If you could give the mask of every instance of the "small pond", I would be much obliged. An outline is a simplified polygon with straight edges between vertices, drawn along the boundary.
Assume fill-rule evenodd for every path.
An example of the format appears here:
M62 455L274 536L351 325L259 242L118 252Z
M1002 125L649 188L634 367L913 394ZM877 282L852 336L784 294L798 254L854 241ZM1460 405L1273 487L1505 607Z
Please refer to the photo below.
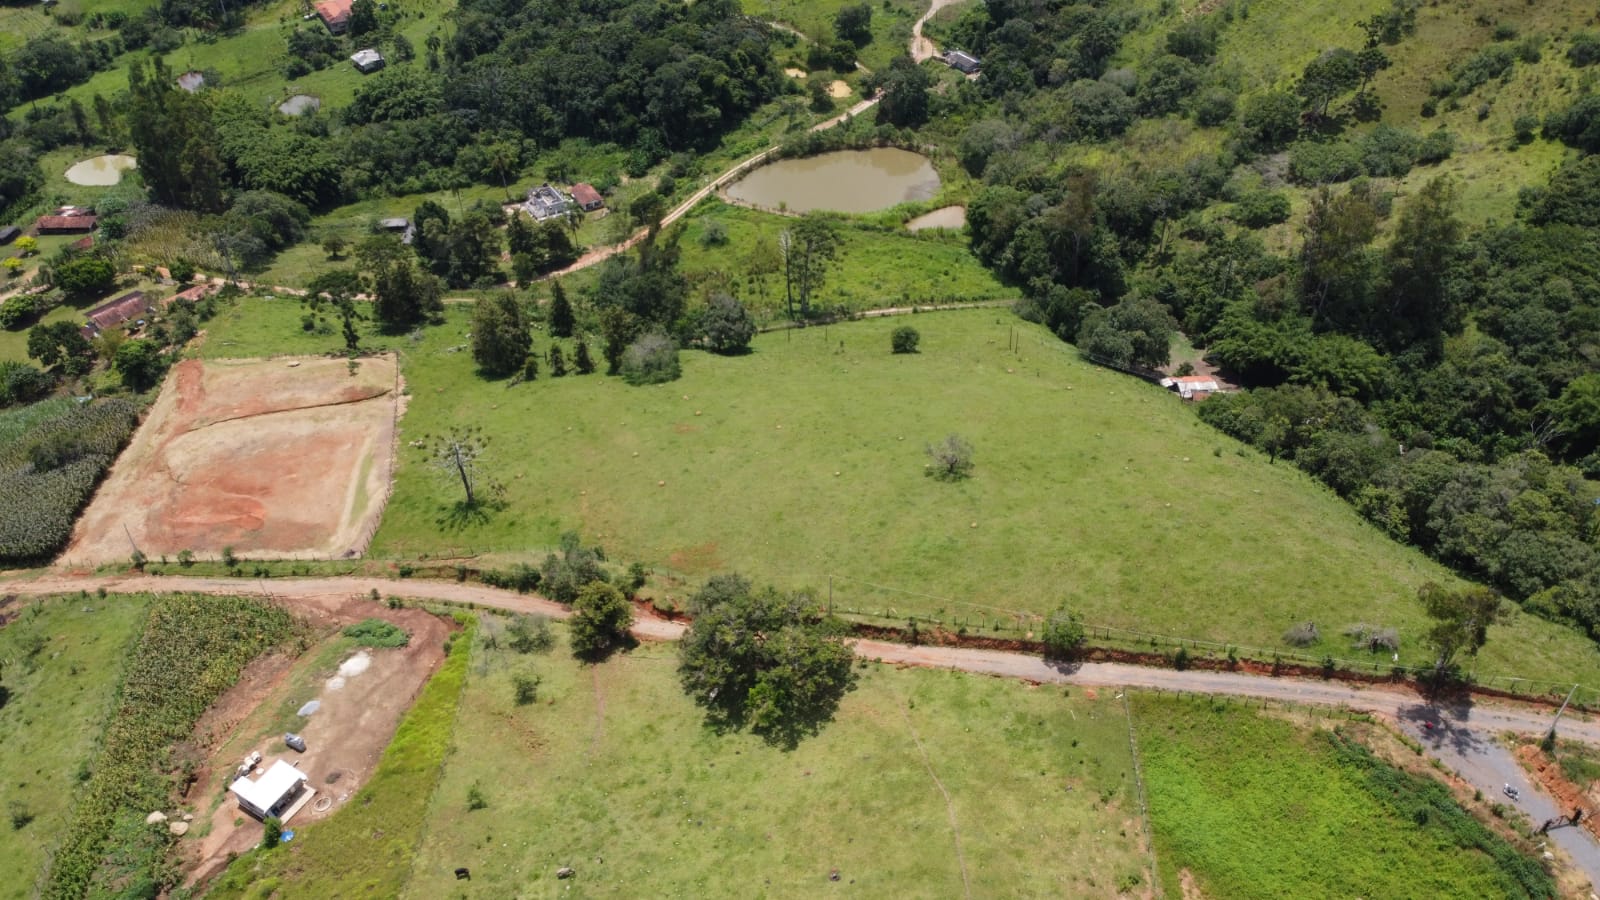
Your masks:
M866 150L837 151L806 158L788 159L761 167L729 187L727 193L734 200L766 208L784 207L795 212L826 210L847 213L864 213L885 209L904 202L930 199L938 190L941 182L931 163L925 156L892 147Z
M297 116L319 110L321 103L320 98L311 95L299 94L291 97L278 106L278 111L286 115Z
M906 223L906 228L913 232L928 229L947 229L958 230L964 227L966 221L965 216L965 207L957 205L945 207L934 210L912 219Z
M127 155L104 155L77 162L66 171L65 178L71 183L87 186L109 186L117 184L121 179L123 171L138 167L135 157Z

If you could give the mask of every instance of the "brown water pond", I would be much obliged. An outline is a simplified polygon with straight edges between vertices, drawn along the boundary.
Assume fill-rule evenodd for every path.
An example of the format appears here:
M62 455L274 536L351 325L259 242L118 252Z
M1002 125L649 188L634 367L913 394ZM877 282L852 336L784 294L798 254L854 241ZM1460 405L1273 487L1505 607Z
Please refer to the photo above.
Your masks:
M878 148L867 150L838 151L805 158L787 159L759 168L727 189L733 200L771 209L782 207L797 212L824 210L847 213L865 213L885 209L904 202L930 199L938 190L941 182L930 161L922 155L895 148Z

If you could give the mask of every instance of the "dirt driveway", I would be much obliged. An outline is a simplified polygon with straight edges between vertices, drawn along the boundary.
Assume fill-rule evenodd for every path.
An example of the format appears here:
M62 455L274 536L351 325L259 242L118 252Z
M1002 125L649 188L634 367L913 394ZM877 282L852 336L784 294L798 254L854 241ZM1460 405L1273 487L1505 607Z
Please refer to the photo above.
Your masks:
M263 753L262 769L281 758L304 771L316 795L286 826L292 830L334 814L369 779L407 710L443 660L443 642L453 627L446 620L419 609L391 609L364 598L324 598L290 605L297 614L312 620L325 637L296 660L281 654L258 661L204 716L194 732L207 754L205 766L185 798L185 805L195 811L195 838L183 842L183 863L188 872L185 885L204 881L219 873L231 858L260 842L261 824L241 811L226 792L242 759L253 750ZM371 616L403 627L412 637L405 648L351 650L329 657L325 650L337 645L339 627ZM291 727L306 740L307 752L298 754L284 745L276 714L285 707L296 709L314 699L321 706Z

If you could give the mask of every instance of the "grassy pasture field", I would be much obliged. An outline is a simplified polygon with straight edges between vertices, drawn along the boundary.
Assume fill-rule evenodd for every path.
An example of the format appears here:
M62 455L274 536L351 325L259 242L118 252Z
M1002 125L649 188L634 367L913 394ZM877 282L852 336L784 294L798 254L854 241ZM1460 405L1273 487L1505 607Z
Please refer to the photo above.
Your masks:
M856 310L941 301L1009 298L1017 296L1017 291L1004 285L970 253L966 237L958 232L930 231L914 234L896 227L846 218L840 222L839 262L814 302ZM788 217L712 201L704 203L688 220L682 242L682 270L693 278L722 272L731 278L739 294L761 320L776 320L784 317L784 294L781 272L766 277L761 285L749 280L745 259L758 240L776 249L778 234L795 223ZM727 234L727 244L705 247L702 238L714 222Z
M1205 896L1245 898L1387 896L1491 897L1528 896L1500 863L1516 853L1456 805L1443 786L1401 775L1383 764L1367 770L1351 764L1324 732L1307 729L1241 706L1204 698L1177 699L1135 695L1134 718L1158 860L1164 881L1171 885L1187 872ZM1414 805L1428 807L1421 817L1398 812Z
M2 680L10 695L0 707L0 785L4 785L4 822L0 826L0 858L11 875L0 879L0 898L30 898L39 873L66 831L75 799L113 707L126 650L132 645L144 620L146 597L66 597L31 602L17 619L0 628L0 658L6 661Z
M1454 583L1451 574L1416 551L1393 543L1311 478L1210 430L1166 391L1080 361L1070 347L1001 310L957 311L764 334L747 356L727 358L685 351L681 381L642 389L596 375L517 384L482 381L469 358L469 309L452 305L443 326L374 343L398 351L411 400L403 420L397 485L371 550L377 557L408 558L475 552L484 564L540 559L566 529L604 545L613 558L653 566L666 593L681 598L711 573L736 569L785 587L827 593L831 574L836 608L891 617L932 616L976 628L1018 612L1045 613L1066 602L1095 624L1271 648L1293 622L1315 620L1325 636L1309 653L1347 655L1342 627L1361 620L1399 627L1402 663L1427 662L1415 589L1427 580ZM1574 631L1520 613L1495 629L1476 670L1571 682L1600 680L1595 647ZM488 471L505 486L504 507L482 520L450 520L457 489L404 443L458 425L482 426L491 441ZM336 350L339 339L300 331L298 302L248 300L212 321L202 353L215 357ZM974 478L951 485L924 476L924 447L955 431L976 447ZM921 354L890 355L889 332L904 323L922 331ZM1015 333L1022 351L1004 351Z
M785 753L745 734L720 736L703 727L701 712L679 689L674 646L649 644L595 667L580 666L569 657L560 626L558 647L544 657L479 645L462 699L455 735L406 892L410 898L531 896L557 890L556 868L575 866L571 896L783 897L815 894L834 888L870 896L960 897L963 859L975 896L1109 896L1150 882L1139 824L1123 705L1111 697L939 671L860 667L860 683L820 735ZM533 673L542 679L535 704L514 705L512 676ZM488 805L469 810L468 794L475 786ZM470 883L452 878L457 865L472 869ZM501 627L492 619L481 628L486 636Z

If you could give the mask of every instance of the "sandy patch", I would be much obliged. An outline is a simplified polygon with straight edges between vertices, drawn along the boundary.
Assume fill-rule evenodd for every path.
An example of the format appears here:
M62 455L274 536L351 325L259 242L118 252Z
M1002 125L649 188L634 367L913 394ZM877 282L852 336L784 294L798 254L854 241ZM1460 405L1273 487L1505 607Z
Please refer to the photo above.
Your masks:
M353 376L342 359L211 361L186 360L175 366L151 412L77 526L62 563L91 564L127 559L135 545L150 558L188 550L212 559L229 545L241 556L264 558L299 556L352 557L364 552L388 494L397 406L397 369L392 356L363 359Z
M802 79L806 77L808 73L804 70L790 67L784 69L785 74L791 78Z
M831 97L838 99L851 96L853 92L849 85L844 80L833 80L829 86L828 92Z
M366 650L361 650L344 662L337 668L337 674L327 680L324 686L329 690L340 690L344 688L349 680L365 672L370 667L372 659L370 653Z

